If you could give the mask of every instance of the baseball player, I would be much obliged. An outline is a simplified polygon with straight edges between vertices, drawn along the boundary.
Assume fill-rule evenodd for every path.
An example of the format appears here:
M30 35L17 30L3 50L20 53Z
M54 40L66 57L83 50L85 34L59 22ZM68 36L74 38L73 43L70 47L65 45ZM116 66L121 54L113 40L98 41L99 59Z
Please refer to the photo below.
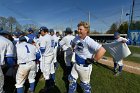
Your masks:
M66 36L62 38L61 42L60 40L60 45L63 49L64 53L64 59L66 67L66 79L68 79L68 75L70 74L72 67L72 59L73 51L71 46L72 42L72 41L75 37L72 35L72 31L71 28L67 27L65 32Z
M4 77L1 66L5 64L6 64L10 67L14 67L13 66L15 63L13 55L14 55L13 50L14 52L14 46L12 42L6 38L0 35L0 45L1 43L0 48L0 93L4 93L3 89L4 81Z
M35 42L36 38L36 35L34 34L34 30L31 28L28 29L29 34L26 36L30 39L33 39Z
M54 56L53 48L51 46L51 36L49 34L48 28L46 27L42 27L41 26L40 31L41 36L39 42L40 40L40 49L42 57L40 61L41 70L45 79L46 83L45 81L45 85L44 89L45 93L48 91L49 91L53 84L52 83L52 79L50 79L50 76L51 64L53 60Z
M36 65L35 61L38 60L39 60L40 56L40 53L39 53L34 45L27 43L27 39L23 36L19 38L19 44L16 45L17 55L17 64L19 65L16 76L16 83L15 85L17 89L17 93L24 93L23 87L23 83L24 84L26 79L28 78L29 79L30 87L29 89L30 93L34 93L35 80L36 72Z
M12 37L13 37L15 45L18 41L19 43L19 39L20 33L16 31L12 33Z
M92 70L92 64L90 64L94 62L94 60L98 61L104 54L107 51L101 46L103 45L101 45L88 36L89 31L89 27L88 23L84 22L81 22L77 25L78 29L78 36L75 37L73 41L72 46L74 47L75 53L75 58L76 62L73 66L71 73L69 76L69 89L68 93L74 93L76 89L77 85L76 81L77 81L79 75L80 81L81 79L81 84L80 84L84 91L84 93L91 93L90 78L90 77Z
M57 56L57 51L59 38L54 34L54 30L52 29L50 29L51 41L51 47L53 48L54 52L54 58L52 63L51 64L51 71L50 78L54 80L55 83L55 71L58 66L57 59L56 60Z
M123 60L121 58L119 61L114 59L113 57L114 66L114 70L115 76L117 76L121 74L123 66ZM114 34L114 38L115 38L114 42L119 42L126 43L128 40L126 38L120 37L120 33L116 32ZM119 65L119 70L118 68Z

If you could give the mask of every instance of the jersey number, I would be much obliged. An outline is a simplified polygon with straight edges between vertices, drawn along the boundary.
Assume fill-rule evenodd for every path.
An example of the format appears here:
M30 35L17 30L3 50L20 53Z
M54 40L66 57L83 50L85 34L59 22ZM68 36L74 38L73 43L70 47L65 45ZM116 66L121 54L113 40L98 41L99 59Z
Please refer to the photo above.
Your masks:
M27 45L25 45L26 49L27 49L27 53L30 53L29 49Z
M54 40L51 40L51 47L54 47L54 42L55 44Z

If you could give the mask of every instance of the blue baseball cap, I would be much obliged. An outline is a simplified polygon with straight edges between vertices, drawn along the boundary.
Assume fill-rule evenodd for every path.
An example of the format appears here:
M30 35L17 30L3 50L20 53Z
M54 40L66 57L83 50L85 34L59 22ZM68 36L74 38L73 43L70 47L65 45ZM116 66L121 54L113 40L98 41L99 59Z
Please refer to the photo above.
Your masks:
M14 31L16 32L11 33L16 36L20 36L20 32Z
M39 30L48 30L48 28L44 26L42 26L42 28L41 26Z
M54 29L51 29L48 31L53 32L54 32Z
M43 29L43 31L48 31L48 28L44 26L42 26L43 27L40 27L39 31L40 33Z
M23 36L19 38L20 43L21 42L23 41L27 42L27 40L25 36Z
M65 31L65 33L71 34L73 32L71 28L69 27L67 27Z
M119 32L115 32L114 34L114 38L117 38L118 34L119 35L121 34Z
M1 30L3 31L0 31L0 34L3 35L10 35L10 32L5 30Z
M29 27L28 32L33 32L33 30L34 29L30 28Z

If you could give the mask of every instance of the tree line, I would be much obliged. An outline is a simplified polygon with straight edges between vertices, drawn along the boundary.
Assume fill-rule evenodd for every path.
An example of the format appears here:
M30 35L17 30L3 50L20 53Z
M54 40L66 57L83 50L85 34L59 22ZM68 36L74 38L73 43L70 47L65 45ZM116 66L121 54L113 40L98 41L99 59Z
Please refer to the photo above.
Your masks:
M130 24L127 22L123 22L122 24L118 25L117 23L113 23L110 28L106 33L108 34L112 34L117 31L122 34L127 34L128 30L140 30L140 21L134 21Z
M33 28L35 31L38 27L38 26L34 24L28 24L22 25L18 22L16 18L11 16L6 18L7 17L4 17L0 16L0 30L6 30L11 32L18 31L27 31L28 28Z
M5 17L0 16L0 30L4 30L3 29L11 32L16 31L27 31L28 28L34 28L32 29L37 30L38 28L38 26L34 24L28 24L22 25L16 20L17 19L11 16L7 18ZM117 31L122 34L127 34L128 30L140 30L140 21L133 21L130 25L128 22L124 22L120 24L116 23L114 23L110 26L109 30L104 33L106 34L115 34L113 33ZM101 33L95 30L90 32L93 34L101 34Z

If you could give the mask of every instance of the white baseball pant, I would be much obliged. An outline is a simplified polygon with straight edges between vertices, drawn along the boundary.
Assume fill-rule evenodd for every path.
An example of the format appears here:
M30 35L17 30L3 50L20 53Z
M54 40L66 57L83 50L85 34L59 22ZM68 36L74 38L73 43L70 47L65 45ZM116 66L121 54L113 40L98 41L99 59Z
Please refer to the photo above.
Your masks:
M78 77L79 74L80 79L82 82L87 84L90 83L90 77L92 70L92 65L91 64L87 66L89 67L85 67L81 64L78 65L76 62L73 66L71 73L71 74L77 81Z
M47 56L42 56L41 60L39 61L41 61L40 64L41 70L45 79L46 80L50 79L51 68L51 64L53 61L54 55L51 55Z
M29 83L31 83L35 82L36 70L36 63L34 61L30 61L32 62L29 62L25 64L19 64L18 70L16 76L16 86L15 84L16 88L18 88L23 87L23 83L24 84L26 79L28 78L29 79Z

